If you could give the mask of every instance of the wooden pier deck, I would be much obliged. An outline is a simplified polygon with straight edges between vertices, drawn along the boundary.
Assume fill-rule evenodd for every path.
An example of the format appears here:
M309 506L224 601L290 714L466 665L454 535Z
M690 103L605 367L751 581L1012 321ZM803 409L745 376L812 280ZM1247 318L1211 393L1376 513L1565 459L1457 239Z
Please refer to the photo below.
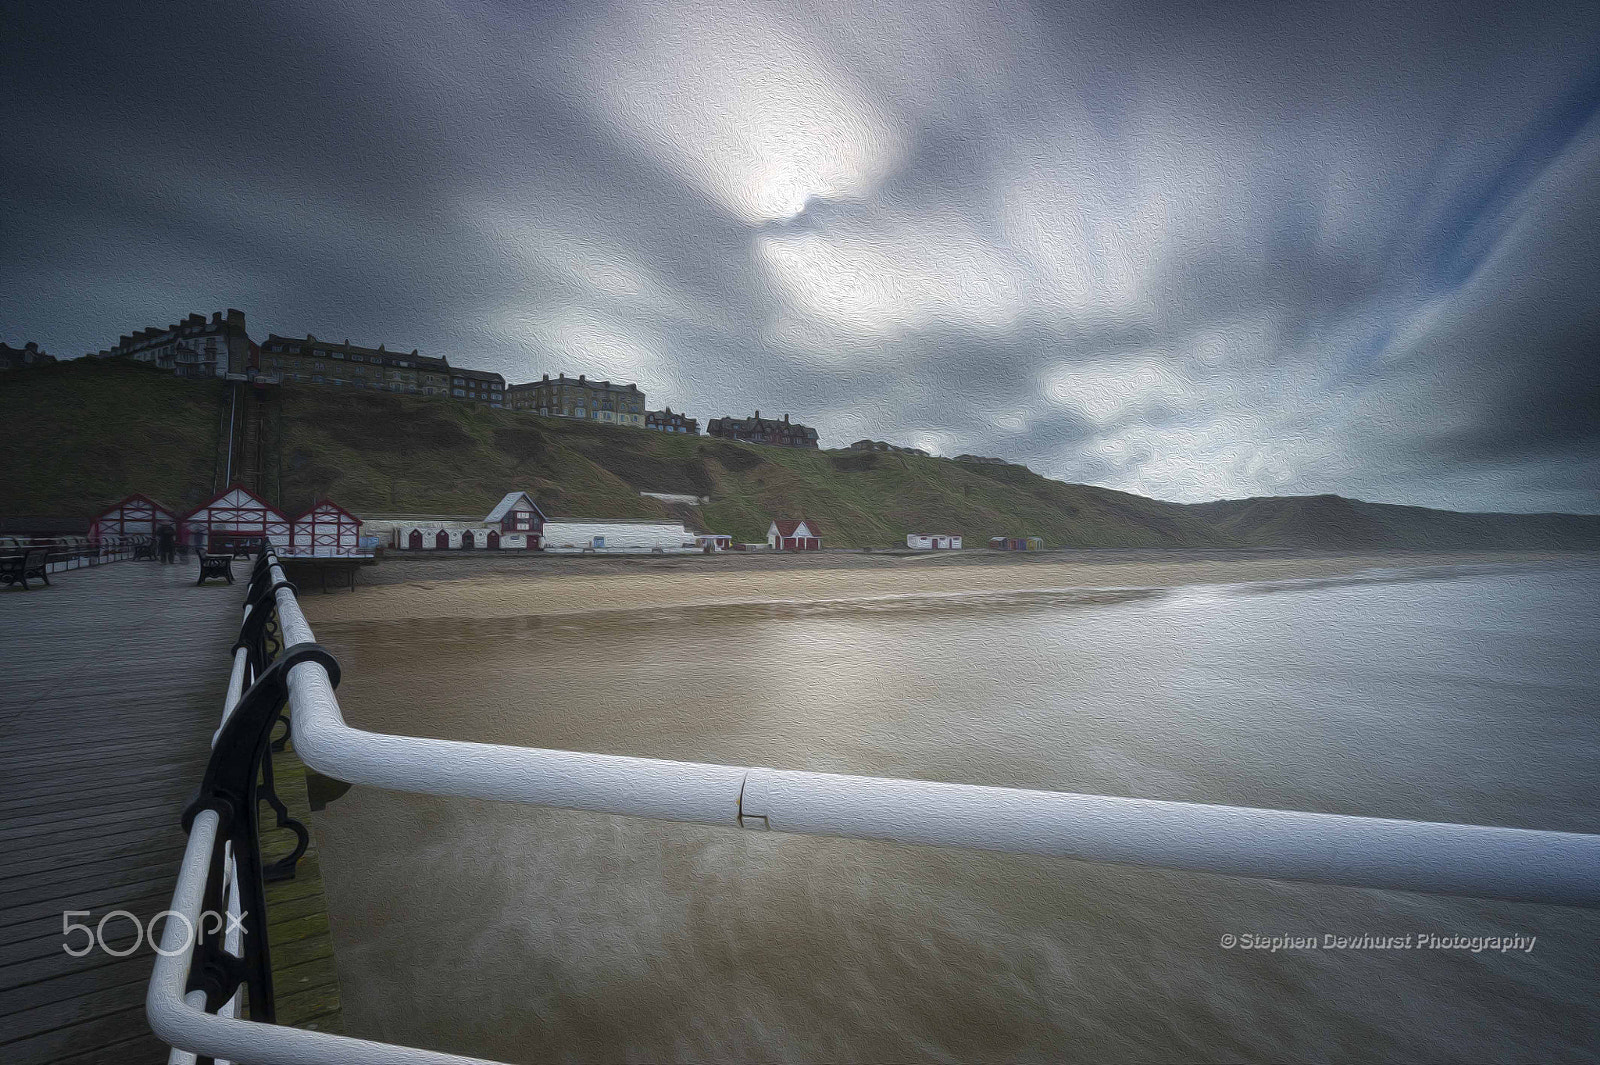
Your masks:
M340 996L334 962L332 940L321 879L318 849L314 831L308 849L299 862L295 878L265 884L268 920L268 940L271 953L277 1024L331 1032L343 1032ZM292 817L311 828L305 765L295 755L291 741L284 751L273 753L275 789ZM274 861L292 851L297 839L289 829L275 829L271 811L263 805L262 850L267 861Z
M111 911L127 910L145 924L169 904L185 839L178 821L202 774L220 712L243 596L243 584L195 586L196 565L122 562L52 576L54 586L0 591L0 1008L0 1060L10 1065L163 1062L167 1052L145 1025L143 1001L155 954L147 941L121 959L96 947L83 957L71 957L62 945L81 946L85 933L63 937L63 912L89 911L75 920L95 926ZM327 971L326 916L309 913L322 905L314 857L297 879L270 886L291 934L274 969L300 968L279 996L289 1008L281 1022L335 1028L337 994L315 976L319 962ZM281 763L278 778L294 813L305 821L304 775ZM119 915L103 925L105 942L119 953L134 945L134 925ZM265 838L269 855L280 834Z

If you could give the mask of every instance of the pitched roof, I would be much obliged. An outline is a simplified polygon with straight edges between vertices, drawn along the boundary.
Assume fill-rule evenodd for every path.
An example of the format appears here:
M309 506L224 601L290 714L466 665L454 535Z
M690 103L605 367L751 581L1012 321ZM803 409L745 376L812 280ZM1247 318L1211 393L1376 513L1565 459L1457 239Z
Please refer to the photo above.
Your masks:
M793 537L800 526L805 525L811 536L820 538L820 531L814 523L806 519L787 520L780 519L773 521L780 536L785 537Z
M95 520L108 515L123 508L128 504L135 501L141 501L150 505L154 511L158 511L171 519L176 519L177 512L155 500L141 493L134 493L107 508L98 515Z
M265 520L288 524L289 519L276 509L257 496L242 484L235 483L207 502L195 508L182 516L181 520L186 522L195 515L217 506L235 492L242 493L249 501L265 511L268 516ZM240 509L255 509L255 507L239 508L232 506L222 506L217 509L227 510Z
M314 512L325 507L332 508L359 525L363 521L348 510L329 499L324 498L318 501L293 518L293 522L298 523Z
M461 372L456 368L449 366L447 359L440 357L421 356L415 348L409 353L398 349L390 350L383 347L371 348L345 342L341 344L319 339L309 334L304 338L280 336L273 333L263 343L263 347L274 345L294 346L292 350L305 355L320 357L319 353L325 352L329 354L337 352L347 355L359 355L369 361L385 365L396 366L404 362L432 372Z
M537 515L541 522L545 521L546 517L529 495L524 491L514 491L506 494L484 519L485 524L501 521L510 510L520 501L525 501L528 509Z

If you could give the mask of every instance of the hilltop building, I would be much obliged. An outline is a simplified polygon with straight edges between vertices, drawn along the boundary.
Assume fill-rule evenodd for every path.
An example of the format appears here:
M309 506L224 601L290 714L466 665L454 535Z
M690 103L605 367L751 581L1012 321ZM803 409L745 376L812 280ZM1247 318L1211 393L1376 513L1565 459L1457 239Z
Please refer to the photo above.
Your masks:
M660 411L646 411L644 425L645 429L675 433L685 433L698 436L698 420L673 411L668 407Z
M30 366L57 362L55 358L39 350L37 343L29 341L21 348L13 348L4 343L0 343L0 371L19 369Z
M454 398L471 400L485 403L497 408L504 406L505 383L503 377L497 373L459 368L451 368L451 394Z
M592 381L582 374L574 379L561 374L553 380L546 373L540 381L512 385L506 391L506 405L512 409L530 411L543 415L584 419L605 423L641 427L645 425L645 395L633 382L625 385L604 381Z
M709 421L707 432L710 436L745 442L804 448L818 448L818 436L816 430L798 423L792 423L787 413L781 419L763 419L757 409L749 419L726 417Z
M246 333L244 312L229 308L225 313L216 311L209 320L199 314L192 314L182 321L163 328L153 327L121 336L117 345L96 353L98 358L129 358L168 370L181 377L224 377L230 374L243 374L255 367L258 352Z
M261 369L288 382L304 382L402 393L441 396L450 396L451 369L446 359L422 356L414 349L410 352L389 351L381 344L376 348L317 340L311 333L302 339L270 334L261 348Z

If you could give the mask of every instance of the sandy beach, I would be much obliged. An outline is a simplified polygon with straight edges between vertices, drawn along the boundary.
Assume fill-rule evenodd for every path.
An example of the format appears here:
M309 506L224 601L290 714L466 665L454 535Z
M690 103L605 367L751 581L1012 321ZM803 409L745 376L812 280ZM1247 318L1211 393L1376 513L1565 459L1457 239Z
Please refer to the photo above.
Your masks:
M1087 588L1146 588L1339 577L1379 568L1534 564L1600 560L1593 554L1553 552L1380 553L1338 554L1130 550L1045 552L1031 555L979 552L900 554L826 552L809 555L742 555L612 558L517 556L390 557L363 572L356 594L308 595L301 600L312 623L399 618L491 618L766 602L818 602L904 595L928 595Z

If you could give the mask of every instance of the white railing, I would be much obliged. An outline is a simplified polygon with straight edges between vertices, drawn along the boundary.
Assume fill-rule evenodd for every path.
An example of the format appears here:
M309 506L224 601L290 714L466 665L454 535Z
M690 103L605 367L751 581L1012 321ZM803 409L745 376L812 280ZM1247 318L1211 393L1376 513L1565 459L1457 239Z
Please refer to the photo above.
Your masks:
M928 844L1255 877L1592 907L1600 906L1600 835L1397 820L682 762L377 734L346 725L325 665L308 659L287 670L287 687L297 752L307 765L337 780L423 794L490 799L756 830ZM155 1033L176 1048L265 1065L343 1064L438 1065L478 1060L208 1014L184 997L190 958L182 949L182 929L171 924L149 988L146 1012ZM195 819L171 909L197 922L218 819L207 811ZM290 587L274 593L283 646L312 643L312 633ZM239 651L228 705L238 698ZM283 577L274 559L269 568L275 583Z
M48 573L56 573L133 558L136 546L153 547L154 540L152 536L119 535L94 538L85 536L25 537L0 535L0 555L21 555L31 550L45 550L47 554L46 569Z

